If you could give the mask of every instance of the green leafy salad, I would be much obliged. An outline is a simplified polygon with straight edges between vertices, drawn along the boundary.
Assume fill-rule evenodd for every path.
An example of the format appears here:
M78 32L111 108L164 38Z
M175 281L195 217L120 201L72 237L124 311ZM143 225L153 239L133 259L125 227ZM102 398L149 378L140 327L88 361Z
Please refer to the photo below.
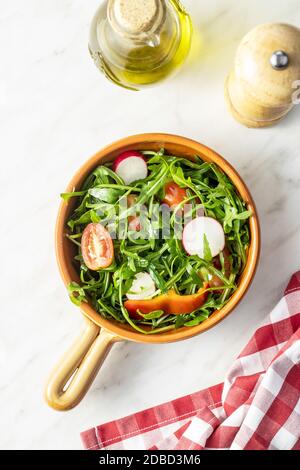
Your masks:
M237 289L239 278L245 267L250 240L249 219L251 215L230 179L213 163L206 162L197 157L191 161L177 156L167 155L164 150L138 152L133 150L122 153L113 163L100 166L87 178L80 191L61 195L65 202L76 197L76 205L67 225L66 236L79 249L74 259L80 278L80 284L73 282L69 285L70 298L77 305L87 301L106 319L129 325L136 331L146 334L155 334L183 327L193 327L206 320L213 312L222 308Z

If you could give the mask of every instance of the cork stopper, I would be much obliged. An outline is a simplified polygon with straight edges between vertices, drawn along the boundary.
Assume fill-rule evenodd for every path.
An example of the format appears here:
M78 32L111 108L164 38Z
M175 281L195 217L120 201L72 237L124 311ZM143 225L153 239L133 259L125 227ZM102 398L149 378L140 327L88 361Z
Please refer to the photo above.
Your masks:
M132 39L141 39L148 34L153 34L158 33L165 19L166 11L166 7L165 0L108 0L108 18L113 29L123 36Z

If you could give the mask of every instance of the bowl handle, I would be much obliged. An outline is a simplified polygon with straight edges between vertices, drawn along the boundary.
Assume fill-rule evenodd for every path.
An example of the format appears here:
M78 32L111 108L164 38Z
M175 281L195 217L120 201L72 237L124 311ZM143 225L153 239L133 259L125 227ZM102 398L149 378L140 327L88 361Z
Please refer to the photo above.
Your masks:
M45 391L45 397L49 406L59 411L66 411L75 407L83 399L95 378L113 344L122 339L100 328L90 320L86 319L86 325L80 336L59 362L53 371L48 381Z

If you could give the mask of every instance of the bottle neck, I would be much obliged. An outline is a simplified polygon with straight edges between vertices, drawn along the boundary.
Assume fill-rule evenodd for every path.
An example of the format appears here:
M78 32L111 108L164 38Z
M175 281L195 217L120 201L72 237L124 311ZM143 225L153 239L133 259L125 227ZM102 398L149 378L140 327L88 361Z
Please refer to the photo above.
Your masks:
M107 17L111 27L117 35L124 39L130 40L138 44L147 43L150 45L155 46L159 41L159 35L163 27L166 20L166 11L167 9L165 0L108 0L107 9Z

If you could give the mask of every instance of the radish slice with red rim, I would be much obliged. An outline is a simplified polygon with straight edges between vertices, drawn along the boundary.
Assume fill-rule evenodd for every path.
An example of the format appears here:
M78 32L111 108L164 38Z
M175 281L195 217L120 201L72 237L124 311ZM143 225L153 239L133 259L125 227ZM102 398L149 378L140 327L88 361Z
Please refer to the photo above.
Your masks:
M212 257L216 256L225 248L225 234L222 225L217 220L210 217L197 217L187 224L183 232L183 236L182 240L184 248L189 255L197 255L203 259L205 250L204 244L205 242L205 236L209 246Z
M136 181L145 179L148 175L148 169L146 160L143 155L139 152L135 151L127 151L120 154L116 159L113 166L113 169L117 175L121 177L126 185L128 185Z

